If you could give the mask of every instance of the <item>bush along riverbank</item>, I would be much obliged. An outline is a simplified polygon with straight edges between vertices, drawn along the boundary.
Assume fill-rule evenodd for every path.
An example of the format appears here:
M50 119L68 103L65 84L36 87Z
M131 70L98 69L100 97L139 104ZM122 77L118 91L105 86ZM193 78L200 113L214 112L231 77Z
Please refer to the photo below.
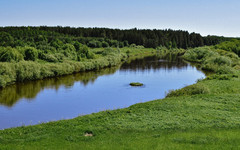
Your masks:
M78 61L65 58L60 62L53 62L43 61L42 59L30 60L21 60L22 57L16 60L15 56L10 58L8 62L0 62L0 87L4 87L4 86L18 82L23 82L29 80L34 80L52 77L66 75L79 72L92 70L96 70L107 67L115 66L128 59L133 59L137 57L142 57L156 55L156 50L152 49L140 48L120 48L122 49L116 48L102 48L98 49L88 50L94 57L90 59L85 58ZM6 49L6 53L10 53L6 48L2 48L2 54ZM15 49L9 47L8 49ZM3 53L1 57L4 57ZM9 54L9 57L13 55ZM30 49L24 50L26 51ZM1 53L1 48L0 51Z
M200 149L240 149L240 140L239 136L240 132L240 98L239 57L235 52L228 49L219 48L218 46L196 48L187 50L182 57L188 61L197 62L202 69L214 72L204 79L199 79L197 83L168 93L166 98L145 103L136 104L127 108L96 113L84 116L80 116L74 119L52 122L31 126L8 129L0 131L0 148L3 149Z

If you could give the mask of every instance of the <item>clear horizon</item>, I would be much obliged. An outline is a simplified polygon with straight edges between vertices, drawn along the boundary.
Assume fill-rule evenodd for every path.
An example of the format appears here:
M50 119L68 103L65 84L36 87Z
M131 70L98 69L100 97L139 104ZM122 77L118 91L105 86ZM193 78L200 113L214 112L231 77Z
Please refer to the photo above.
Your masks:
M213 1L201 0L192 1L186 0L173 0L169 1L165 0L151 0L147 1L139 0L123 0L119 1L103 0L70 0L66 1L62 0L50 0L52 1L44 0L40 1L34 0L2 0L0 3L0 20L1 18L0 26L59 26L82 27L96 27L126 29L136 28L141 29L166 29L181 30L198 33L204 36L209 35L213 35L229 37L240 37L240 19L238 15L240 12L240 1L234 0L211 0Z

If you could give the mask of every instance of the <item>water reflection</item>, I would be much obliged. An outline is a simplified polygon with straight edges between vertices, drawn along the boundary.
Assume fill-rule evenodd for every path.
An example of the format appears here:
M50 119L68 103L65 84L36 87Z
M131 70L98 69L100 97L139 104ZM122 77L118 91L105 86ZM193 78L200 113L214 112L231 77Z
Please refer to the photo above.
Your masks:
M33 100L42 90L47 89L53 89L57 91L62 85L66 88L70 88L75 84L73 83L79 82L85 86L90 83L94 83L95 80L100 76L105 75L109 75L114 73L119 69L119 65L118 67L115 67L102 69L98 71L92 71L81 73L65 76L53 78L44 79L44 80L31 81L23 83L20 83L8 86L7 87L0 90L0 104L9 107L15 106L13 105L17 103L18 100L24 98L29 101Z
M85 86L90 83L94 84L94 82L99 76L106 75L114 74L119 68L119 66L115 67L102 69L98 71L92 71L81 73L66 76L53 78L43 79L45 80L30 81L28 82L15 84L7 87L0 90L0 104L9 107L15 106L13 105L17 103L17 101L24 98L29 101L33 100L42 90L47 89L53 89L57 91L62 85L66 88L70 88L75 84L73 83L79 82ZM140 71L144 72L144 71L153 69L154 70L162 69L167 70L174 68L182 69L187 67L189 65L181 59L175 55L168 55L166 58L162 59L156 56L144 58L145 59L136 59L129 62L122 64L120 70L123 71L131 70L132 71Z
M185 68L189 65L188 64L176 55L168 55L163 58L157 56L149 57L148 57L144 59L137 59L130 62L125 63L121 66L120 70L126 70L141 71L152 70L150 69L156 70L160 69L169 70L174 68L181 69Z

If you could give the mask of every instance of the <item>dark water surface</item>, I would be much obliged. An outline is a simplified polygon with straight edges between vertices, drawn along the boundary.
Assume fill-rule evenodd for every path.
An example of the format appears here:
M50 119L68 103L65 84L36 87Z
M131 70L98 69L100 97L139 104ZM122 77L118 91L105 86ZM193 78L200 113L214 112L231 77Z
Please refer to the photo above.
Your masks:
M88 114L105 110L110 109L124 108L137 103L144 102L165 97L167 91L174 89L178 89L191 84L195 83L197 79L206 77L203 73L194 67L178 58L174 60L162 59L155 57L150 57L143 59L135 60L129 63L125 63L121 67L109 68L98 71L93 71L66 76L29 82L13 85L0 90L0 129L25 125L31 125L43 122L74 118L80 115ZM129 86L129 82L140 82L145 85L142 87L133 87Z

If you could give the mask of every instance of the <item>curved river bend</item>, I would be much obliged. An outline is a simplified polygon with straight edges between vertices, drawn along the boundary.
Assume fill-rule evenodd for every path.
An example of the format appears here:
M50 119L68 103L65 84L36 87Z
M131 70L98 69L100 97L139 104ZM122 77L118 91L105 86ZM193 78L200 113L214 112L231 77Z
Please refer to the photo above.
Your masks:
M161 59L157 57L147 57L149 58L135 60L124 64L119 67L105 69L98 71L85 72L67 76L41 80L12 85L0 90L0 129L26 125L31 125L43 122L53 121L63 119L68 119L83 115L110 109L124 108L137 103L144 102L165 97L167 91L174 89L178 89L191 84L195 83L197 79L205 77L204 73L189 64L178 58L172 59ZM129 86L129 82L139 82L144 83L144 87L133 87Z

